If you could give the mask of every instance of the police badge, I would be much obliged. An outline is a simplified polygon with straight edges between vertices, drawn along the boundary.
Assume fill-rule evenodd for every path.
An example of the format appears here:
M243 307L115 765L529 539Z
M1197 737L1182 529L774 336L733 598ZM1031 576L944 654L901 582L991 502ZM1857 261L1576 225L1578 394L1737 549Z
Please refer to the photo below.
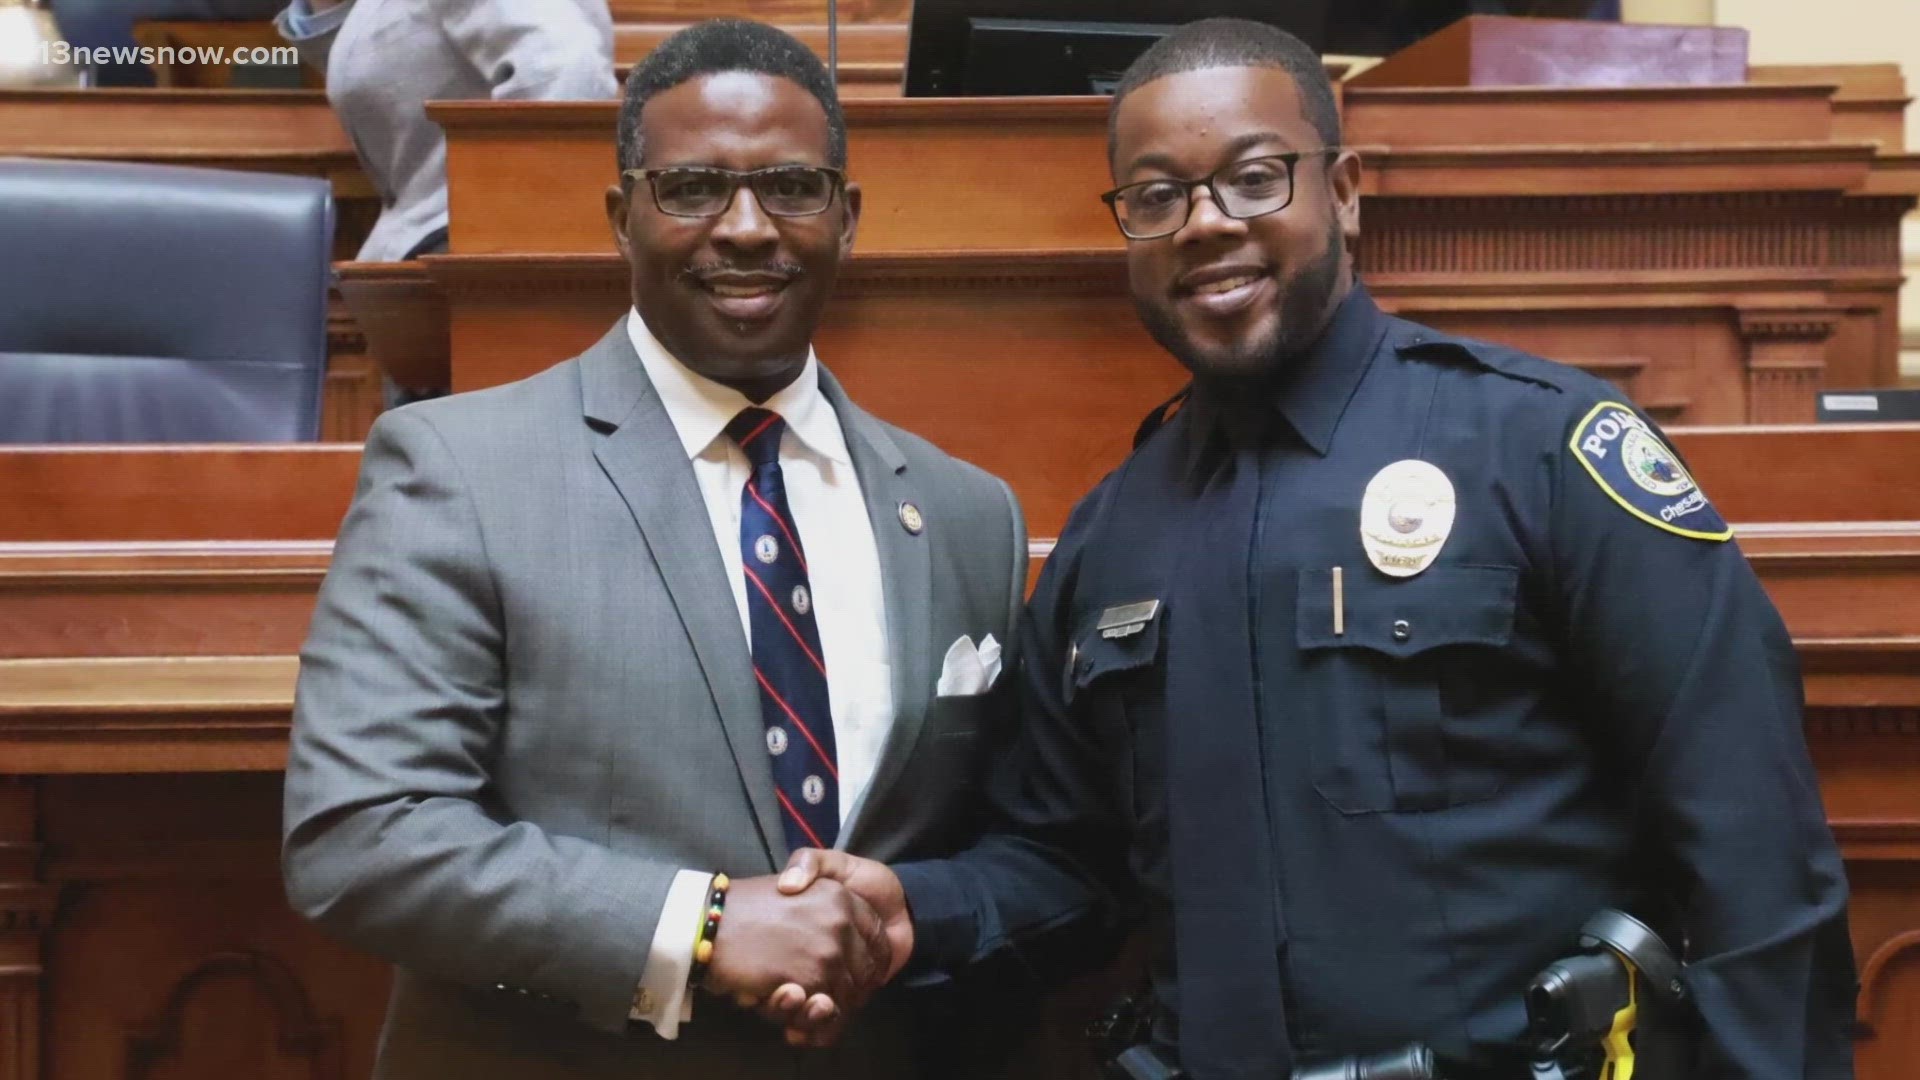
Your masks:
M1733 531L1705 497L1676 455L1630 407L1616 402L1601 402L1575 428L1569 446L1588 473L1613 500L1635 516L1665 531L1696 539L1726 541Z
M1455 515L1455 492L1450 480L1437 466L1423 460L1405 459L1384 467L1371 480L1364 492L1361 513L1361 538L1370 562L1380 571L1394 577L1411 577L1426 569L1438 555L1451 532Z

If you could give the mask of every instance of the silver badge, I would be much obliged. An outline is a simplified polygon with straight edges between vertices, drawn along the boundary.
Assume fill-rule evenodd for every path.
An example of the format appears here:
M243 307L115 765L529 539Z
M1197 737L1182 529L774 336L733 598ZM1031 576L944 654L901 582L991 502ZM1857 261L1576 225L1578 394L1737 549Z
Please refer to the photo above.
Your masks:
M1380 571L1394 577L1409 577L1424 571L1439 554L1451 532L1455 518L1456 505L1453 485L1441 469L1420 459L1405 459L1386 466L1374 476L1365 489L1361 511L1361 538L1370 562Z
M756 557L762 562L770 565L777 561L779 554L779 543L771 534L764 534L755 541L754 549Z
M921 511L913 502L902 502L899 506L899 518L903 526L910 534L918 535L924 530L924 521Z

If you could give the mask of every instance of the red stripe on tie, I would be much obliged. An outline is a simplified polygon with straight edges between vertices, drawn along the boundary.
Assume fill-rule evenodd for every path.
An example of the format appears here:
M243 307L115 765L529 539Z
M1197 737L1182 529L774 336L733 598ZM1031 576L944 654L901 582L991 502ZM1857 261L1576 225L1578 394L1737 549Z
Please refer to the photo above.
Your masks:
M770 516L774 519L781 529L804 572L808 571L807 563L801 546L789 528L783 516L766 502L755 489L750 480L745 489L750 497Z
M805 723L774 688L756 665L754 671L760 685L790 719L813 748L830 775L838 782L839 778L833 761L817 740Z
M749 444L769 427L781 418L777 413L772 413L760 424L745 436L737 440L737 444L743 448Z
M759 590L775 614L793 635L795 640L809 659L824 677L826 673L822 662L814 653L795 626L787 617L778 602L750 566L743 566L746 576Z
M784 792L776 788L776 796L783 807L800 827L815 848L825 849L829 846L823 843L804 817L793 805Z

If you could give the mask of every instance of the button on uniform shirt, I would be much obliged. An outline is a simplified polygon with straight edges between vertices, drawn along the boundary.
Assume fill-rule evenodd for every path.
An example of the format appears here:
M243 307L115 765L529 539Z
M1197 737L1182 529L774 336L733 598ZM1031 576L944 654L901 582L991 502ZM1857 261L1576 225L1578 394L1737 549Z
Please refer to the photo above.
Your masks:
M842 835L846 832L872 779L894 716L882 573L877 544L839 418L819 389L818 359L810 354L801 375L758 407L776 412L786 421L779 458L790 510L806 553L812 604L828 679L838 773ZM751 471L746 455L725 432L726 425L751 403L739 392L693 372L661 346L635 310L629 312L627 330L693 469L748 643L752 638L740 543L741 497ZM664 905L633 1013L670 1039L692 1014L686 988L693 944L713 872L690 869L678 873Z
M1083 962L1068 918L1119 895L1150 931L1160 1040L1176 1046L1196 1080L1286 1076L1273 1061L1428 1043L1468 1079L1523 1075L1524 990L1537 971L1573 949L1582 923L1612 906L1645 916L1683 957L1700 1028L1697 1075L1744 1080L1850 1077L1854 974L1843 871L1803 738L1798 664L1786 629L1718 514L1652 425L1611 385L1559 364L1386 317L1359 288L1278 387L1220 395L1204 387L1077 507L1035 590L1021 634L1022 740L995 769L992 799L1007 830L954 859L899 866L916 922L915 966L960 966L1012 948L1034 967ZM1445 474L1455 507L1445 541L1417 574L1389 574L1368 554L1366 490L1384 470L1412 460ZM1396 559L1393 532L1431 520L1400 506L1373 545ZM1228 518L1232 543L1198 542Z

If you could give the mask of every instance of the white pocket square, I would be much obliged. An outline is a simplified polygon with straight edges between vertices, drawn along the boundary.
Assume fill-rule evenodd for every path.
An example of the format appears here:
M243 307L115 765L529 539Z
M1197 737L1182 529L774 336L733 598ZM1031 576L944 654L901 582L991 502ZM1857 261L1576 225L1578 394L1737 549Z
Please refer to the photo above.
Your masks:
M940 697L971 696L984 693L993 685L1001 670L1001 646L989 633L977 648L970 636L964 635L955 641L946 652L935 693Z

